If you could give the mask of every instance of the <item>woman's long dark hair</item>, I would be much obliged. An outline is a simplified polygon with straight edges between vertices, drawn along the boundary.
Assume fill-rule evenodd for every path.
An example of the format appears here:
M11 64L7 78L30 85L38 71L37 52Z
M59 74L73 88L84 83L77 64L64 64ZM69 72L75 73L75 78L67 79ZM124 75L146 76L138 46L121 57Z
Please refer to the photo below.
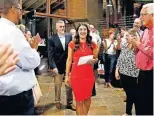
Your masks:
M76 33L77 31L75 38L75 47L74 51L77 51L79 49L80 41L80 37L78 31L80 27L80 26L84 26L88 29L87 30L86 42L91 49L92 49L92 36L90 36L90 31L87 25L88 24L79 24L79 26L77 28Z

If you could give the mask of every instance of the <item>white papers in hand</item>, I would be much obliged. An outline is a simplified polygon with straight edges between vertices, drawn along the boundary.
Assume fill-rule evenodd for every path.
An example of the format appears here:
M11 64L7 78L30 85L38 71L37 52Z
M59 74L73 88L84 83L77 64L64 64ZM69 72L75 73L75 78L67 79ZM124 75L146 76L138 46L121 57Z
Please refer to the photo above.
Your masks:
M85 64L89 61L93 59L93 55L90 55L81 57L80 58L78 62L78 66L81 65Z

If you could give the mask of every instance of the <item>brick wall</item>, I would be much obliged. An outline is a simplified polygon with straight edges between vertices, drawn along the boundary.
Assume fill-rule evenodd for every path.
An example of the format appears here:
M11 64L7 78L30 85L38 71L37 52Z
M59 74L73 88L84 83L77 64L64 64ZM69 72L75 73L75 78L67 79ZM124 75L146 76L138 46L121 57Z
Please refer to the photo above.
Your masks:
M80 19L87 18L87 1L90 1L88 0L67 0L67 13L68 17L70 17L72 19Z

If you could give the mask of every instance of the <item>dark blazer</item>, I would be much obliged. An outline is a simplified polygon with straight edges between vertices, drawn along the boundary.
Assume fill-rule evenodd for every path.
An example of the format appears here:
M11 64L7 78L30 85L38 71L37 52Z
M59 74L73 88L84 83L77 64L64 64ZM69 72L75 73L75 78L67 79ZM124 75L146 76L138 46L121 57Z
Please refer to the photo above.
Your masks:
M48 50L49 64L51 69L57 68L59 72L59 74L64 74L65 72L66 67L66 63L68 52L68 45L72 39L72 35L68 34L65 34L65 50L64 52L63 47L62 45L59 37L58 34L53 35L50 39L49 37L48 44Z

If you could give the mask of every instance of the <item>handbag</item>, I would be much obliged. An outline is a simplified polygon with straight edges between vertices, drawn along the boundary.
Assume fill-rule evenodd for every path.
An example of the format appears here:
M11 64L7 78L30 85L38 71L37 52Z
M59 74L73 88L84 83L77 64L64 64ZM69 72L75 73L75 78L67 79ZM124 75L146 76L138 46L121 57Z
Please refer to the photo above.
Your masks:
M34 87L35 88L32 88L34 100L34 105L38 105L37 104L42 96L42 94L39 84L37 80L37 78L35 78L36 84Z
M101 64L99 60L98 64L98 68L97 71L98 69L98 74L102 75L106 74L104 72L104 64Z

